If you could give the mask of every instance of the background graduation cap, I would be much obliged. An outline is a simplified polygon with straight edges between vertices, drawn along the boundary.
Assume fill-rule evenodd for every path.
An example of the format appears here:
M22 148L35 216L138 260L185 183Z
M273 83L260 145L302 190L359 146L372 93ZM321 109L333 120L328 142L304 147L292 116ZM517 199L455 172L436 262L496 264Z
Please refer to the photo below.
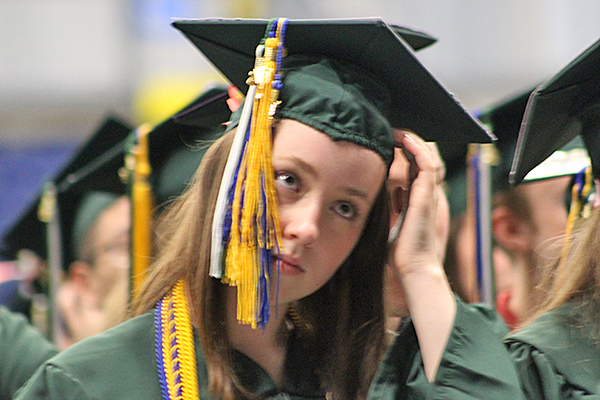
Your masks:
M205 152L213 140L218 139L225 131L225 124L229 119L231 111L227 103L229 96L227 86L215 86L200 95L183 109L154 128L148 134L148 147L149 160L152 171L150 178L155 205L161 210L168 201L181 194L187 186L200 163Z
M72 245L74 218L80 201L92 190L104 191L120 194L125 194L125 187L118 177L118 170L123 164L125 139L129 133L130 127L113 117L108 117L99 129L81 146L58 174L46 183L43 191L2 238L0 249L3 258L16 259L21 250L31 250L42 260L47 262L48 268L34 280L31 294L50 295L50 306L41 304L43 308L37 309L38 302L32 303L31 297L22 297L18 301L37 327L51 338L56 331L58 323L54 318L56 312L52 297L56 292L63 271L74 258ZM20 289L19 296L24 295Z
M485 109L478 117L493 133L499 139L494 143L498 154L493 171L493 184L492 191L497 192L509 188L508 179L512 158L516 145L518 134L528 99L534 88L513 95Z
M153 222L171 200L182 194L189 184L211 141L218 139L225 131L225 124L232 113L228 105L229 94L227 86L216 86L204 92L180 111L147 132L134 131L129 138L129 148L126 165L129 170L129 192L132 202L132 252L131 257L132 291L133 297L138 294L147 273L154 251L154 231ZM141 163L149 167L139 169ZM140 170L145 170L144 176L140 176Z
M63 196L62 193L74 191L76 198L87 189L125 193L123 185L118 178L117 171L123 162L124 140L128 135L131 128L125 123L114 117L108 117L99 128L75 153L59 173L50 180L56 185L58 193L61 197L60 209L63 216L67 219L73 217L74 204L75 200L71 201ZM1 239L0 248L0 255L6 259L15 259L20 249L28 249L33 251L44 260L47 256L46 225L38 218L38 213L43 197L41 193L18 219ZM63 238L63 243L70 243L70 232L67 237ZM99 172L105 175L99 180ZM69 221L65 221L65 225L72 226ZM107 172L112 170L114 174Z
M120 170L123 166L126 140L131 128L114 120L108 120L91 143L95 146L96 151L103 149L103 153L84 165L75 164L80 167L62 179L55 181L56 195L56 204L60 228L62 252L62 266L65 271L76 258L76 243L79 243L82 237L77 237L85 234L95 218L86 214L96 214L110 202L118 197L126 194L126 186L120 176ZM96 137L103 143L96 142ZM91 201L91 197L97 199ZM111 140L107 140L109 135ZM41 205L42 210L45 205Z
M379 18L366 19L332 20L289 20L286 30L286 47L288 55L305 53L319 54L360 66L380 79L388 89L393 99L392 109L388 117L393 127L412 130L428 141L447 141L449 150L460 149L467 142L490 142L490 136L458 102L441 85L416 58L413 51L404 41L412 42L418 48L417 39L422 40L422 34L407 30L402 33L396 28L397 33ZM256 47L264 35L268 20L213 19L177 20L173 24L244 94L247 90L246 80L254 65Z
M528 102L520 132L510 175L511 184L519 184L530 171L557 150L561 148L577 136L581 136L590 156L594 177L600 177L600 101L600 40L598 40L572 61L534 91Z
M497 162L494 169L493 193L510 188L509 177L520 131L528 102L535 88L518 94L496 105L491 107L481 114L480 120L487 125L498 139L495 143L498 153ZM550 157L535 167L527 177L528 182L576 174L590 162L585 155L584 145L580 138L576 137L554 151Z

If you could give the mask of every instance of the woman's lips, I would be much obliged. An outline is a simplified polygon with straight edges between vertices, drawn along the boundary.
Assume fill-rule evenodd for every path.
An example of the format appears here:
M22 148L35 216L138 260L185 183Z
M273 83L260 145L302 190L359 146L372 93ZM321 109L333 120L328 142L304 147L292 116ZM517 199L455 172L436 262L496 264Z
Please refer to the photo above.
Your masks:
M279 266L279 273L287 275L299 275L305 271L299 266L297 261L285 256L280 256L278 261L277 257L274 258L274 263Z

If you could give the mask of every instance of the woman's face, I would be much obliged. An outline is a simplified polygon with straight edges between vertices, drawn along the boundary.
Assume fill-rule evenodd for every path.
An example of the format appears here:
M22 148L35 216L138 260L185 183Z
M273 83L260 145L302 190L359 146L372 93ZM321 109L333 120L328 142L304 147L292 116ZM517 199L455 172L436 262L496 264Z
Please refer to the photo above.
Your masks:
M329 280L348 256L358 241L372 206L385 177L386 167L381 157L373 151L346 141L335 142L326 135L308 126L293 120L281 120L276 130L273 147L273 165L275 172L275 185L278 197L280 223L283 241L281 248L279 292L279 303L285 303L305 297L315 292Z

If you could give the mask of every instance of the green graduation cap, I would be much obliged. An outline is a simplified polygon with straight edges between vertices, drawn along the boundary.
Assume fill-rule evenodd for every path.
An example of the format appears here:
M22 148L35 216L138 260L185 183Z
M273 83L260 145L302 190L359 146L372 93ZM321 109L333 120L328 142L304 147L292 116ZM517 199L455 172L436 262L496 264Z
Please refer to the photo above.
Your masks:
M100 210L107 205L105 194L110 199L125 193L125 185L119 180L118 172L123 163L125 140L130 130L129 126L114 117L108 117L89 139L79 148L59 173L46 183L42 192L4 236L0 248L3 257L15 259L22 249L31 250L48 263L47 278L39 277L38 294L49 295L50 306L45 310L31 310L31 316L37 326L51 338L60 329L57 318L56 303L52 300L56 294L64 271L76 257L74 245L77 238L91 221L88 215L97 215ZM89 193L105 193L99 197ZM46 312L49 316L42 316Z
M520 93L488 109L479 117L492 131L499 140L495 143L498 153L498 159L494 171L493 191L496 192L510 188L509 179L512 163L522 122L526 107L534 88ZM525 180L529 182L576 174L583 168L589 164L589 160L585 154L584 144L579 137L575 138L557 150L547 159L534 168Z
M391 97L391 103L385 116L393 127L412 130L428 141L448 141L450 146L473 142L490 142L490 136L456 100L430 73L416 58L413 50L407 42L418 36L407 30L399 35L399 26L393 29L379 18L366 19L312 20L288 20L285 36L286 58L299 54L316 54L352 65L373 75L382 83ZM195 20L180 20L173 23L228 79L244 93L247 89L246 80L254 65L256 47L263 37L269 21L264 20L220 19L199 19Z
M531 89L510 96L491 106L484 110L478 117L493 133L498 139L495 143L498 155L495 166L493 170L493 191L496 192L509 188L508 179L510 170L510 166L516 145L518 134L528 98L533 90Z
M528 101L519 135L510 175L511 184L519 184L531 170L545 160L555 151L560 149L580 134L590 157L594 177L600 177L600 106L600 40L598 40L572 61L535 90Z
M93 134L74 154L60 171L50 180L55 185L57 194L60 198L58 205L62 219L61 226L72 227L76 207L83 193L91 190L118 193L125 193L123 184L118 178L118 169L123 163L124 140L127 136L131 128L116 117L110 116L105 119L101 125ZM47 258L47 243L45 222L41 221L38 215L44 194L40 194L21 215L1 239L0 250L2 257L13 260L21 249L33 250L42 260ZM64 234L62 242L66 244L71 243L72 234L69 229L61 229ZM68 249L68 255L65 260L72 258Z
M126 194L126 186L120 176L120 171L123 166L126 140L131 128L126 125L113 120L108 120L99 132L105 138L103 143L97 145L96 149L104 149L104 152L91 161L66 176L62 180L54 181L56 208L60 227L62 251L62 267L66 270L71 263L77 259L77 249L89 229L101 212L111 205L118 197ZM43 203L40 207L40 213L45 212ZM110 144L105 136L111 136ZM94 144L95 140L93 140L87 144Z
M200 95L183 109L154 128L148 134L149 160L152 171L150 178L155 205L161 208L170 200L178 196L185 190L211 142L219 138L225 130L225 124L229 119L231 112L226 102L229 98L227 86L215 86Z
M141 131L141 127L130 135L126 165L129 172L129 193L132 203L132 252L131 256L133 297L137 296L147 273L154 250L152 221L161 213L170 201L182 194L189 184L205 153L211 142L219 138L225 131L225 124L229 119L231 112L227 103L229 98L228 87L219 85L205 91L183 109L148 131Z

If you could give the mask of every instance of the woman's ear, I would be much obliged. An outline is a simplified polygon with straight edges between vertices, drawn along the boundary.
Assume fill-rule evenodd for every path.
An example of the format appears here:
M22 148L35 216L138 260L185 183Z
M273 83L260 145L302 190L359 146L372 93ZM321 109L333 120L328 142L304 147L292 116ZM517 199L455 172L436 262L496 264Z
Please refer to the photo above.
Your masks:
M518 216L509 208L505 206L500 206L493 210L491 218L492 222L492 230L494 238L501 246L511 253L524 252L531 248L530 238L532 233L528 223Z

